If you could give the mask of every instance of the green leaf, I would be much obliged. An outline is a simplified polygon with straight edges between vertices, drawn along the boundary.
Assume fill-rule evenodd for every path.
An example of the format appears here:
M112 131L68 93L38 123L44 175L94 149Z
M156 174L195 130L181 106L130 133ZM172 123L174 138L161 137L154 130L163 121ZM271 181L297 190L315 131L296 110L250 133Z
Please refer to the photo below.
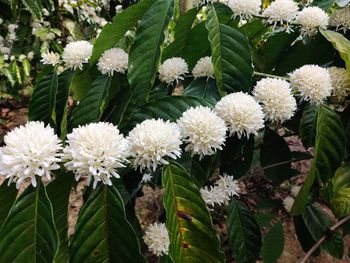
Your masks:
M275 263L281 255L283 251L284 245L284 239L283 226L280 220L278 222L274 224L266 235L263 240L262 247L262 254L263 262L266 263Z
M171 97L166 97L156 101L146 104L135 111L131 119L131 125L134 126L138 123L142 122L144 120L152 118L161 118L165 120L175 121L181 117L182 113L188 109L188 108L197 106L201 105L211 107L214 105L208 100L194 97L178 96L169 96Z
M314 0L312 3L313 6L315 6L319 7L324 10L327 11L335 2L335 0Z
M92 82L90 87L86 95L75 109L74 108L72 119L72 126L75 127L89 123L94 122L98 122L101 117L106 104L105 98L107 98L110 87L111 86L112 78L105 75L102 75L96 79Z
M343 125L338 115L332 110L326 106L320 104L317 117L316 134L314 159L307 178L298 195L294 203L292 210L292 215L297 215L302 214L307 201L309 193L316 177L320 179L326 180L331 177L332 177L335 171L340 165L345 152L345 134Z
M22 195L21 194L12 207L8 216L0 231L0 262L21 262L32 263L45 262L49 263L53 262L58 250L59 240L53 218L52 206L46 192L45 188L39 180L37 188L29 186Z
M346 188L338 191L335 196L331 198L330 203L330 205L333 211L337 217L342 217L346 216L350 214L350 188Z
M350 163L346 164L344 164L338 168L332 180L333 190L335 193L341 190L346 188L350 188Z
M136 33L135 40L131 48L129 57L128 78L134 92L135 97L138 101L143 102L148 100L150 90L155 79L160 58L160 47L164 39L164 32L167 27L174 12L174 0L156 0L143 17L140 25Z
M34 121L42 121L46 124L52 124L56 123L55 114L55 108L56 98L58 86L58 80L56 72L47 75L41 79L35 88L32 95L29 105L29 109L28 116L29 120Z
M195 97L204 98L214 103L216 103L219 99L220 101L220 95L216 86L216 84L215 79L211 78L206 79L205 77L201 78L195 79L184 89L184 91L183 95L187 96L191 96Z
M36 19L41 20L42 20L42 10L43 8L41 4L41 1L33 0L22 0L23 5L26 7L26 8Z
M227 222L228 230L228 239L230 248L233 256L235 260L239 263L255 263L260 251L261 243L261 234L260 229L254 217L247 207L239 201L232 199L230 205L228 212Z
M311 147L315 145L316 129L318 106L314 104L308 104L304 109L299 128L299 134L302 142L305 148Z
M142 17L154 2L153 0L143 0L138 3L129 7L122 12L118 14L113 18L113 22L104 26L98 38L97 38L93 48L93 52L90 61L91 65L95 64L101 55L104 51L114 47L125 34L128 30L132 28Z
M291 168L291 153L288 145L284 139L272 130L266 127L265 130L263 141L260 152L260 162L262 167L266 167L276 165L276 166L270 168L264 169L265 175L276 185L280 184L291 177L292 173Z
M175 32L175 39L164 51L162 55L162 61L174 57L183 57L183 52L186 46L191 35L192 29L192 25L195 19L198 12L198 8L194 8L188 11L182 16L180 16L179 20L178 20L174 30Z
M320 208L314 204L306 207L303 216L304 222L315 242L327 233L327 230L333 223L326 213ZM340 231L336 231L329 240L321 244L321 248L325 250L334 257L341 259L343 255L344 251L343 244L342 235Z
M248 40L244 34L237 30L229 26L220 23L217 12L214 6L209 7L208 18L206 23L206 27L209 32L208 37L211 44L212 58L217 85L221 95L225 95L226 92L231 93L237 91L249 91L251 86L251 81L253 70L251 63L251 59Z
M350 41L340 33L334 31L324 30L321 29L320 31L325 38L332 43L333 47L338 51L341 57L345 62L347 70L350 74Z
M130 224L126 219L124 204L118 192L114 186L108 186L100 184L91 194L79 213L78 221L75 229L75 233L72 240L70 248L70 263L92 262L95 263L102 262L125 263L126 259L131 260L136 263L145 261L140 252L139 243L133 229Z
M10 210L13 203L15 202L17 194L17 190L15 184L6 185L8 184L7 180L0 185L0 200L1 204L0 209L0 229L4 222Z
M72 81L71 85L71 89L73 94L73 99L77 101L81 101L87 93L88 89L93 81L90 70L86 70L84 71L75 71Z
M74 179L74 175L69 173L61 172L47 187L47 192L48 196L52 203L53 211L53 215L56 226L60 241L60 246L58 254L55 262L68 262L68 238L67 234L68 228L68 218L69 198L71 191L75 181Z
M108 112L108 114L107 121L119 126L122 122L126 121L127 117L131 114L128 111L132 99L130 90L128 89L124 89L126 90L123 90L119 93L110 101L109 107L110 108L109 112L107 107L106 112Z
M200 194L199 190L188 175L184 168L176 164L171 164L164 167L162 178L164 190L164 195L163 200L166 211L166 226L169 232L170 242L169 254L174 263L184 262L188 263L197 262L207 263L224 262L223 254L220 251L220 246L219 239L213 227L212 221L208 210Z

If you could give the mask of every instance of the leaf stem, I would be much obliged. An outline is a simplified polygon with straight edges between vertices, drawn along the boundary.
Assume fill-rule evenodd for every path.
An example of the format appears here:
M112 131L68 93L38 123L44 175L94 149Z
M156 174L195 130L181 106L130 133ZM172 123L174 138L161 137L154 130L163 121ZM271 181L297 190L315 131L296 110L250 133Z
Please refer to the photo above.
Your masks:
M285 77L269 74L267 73L257 72L255 70L253 74L256 76L260 77L264 77L277 78L278 78L286 80L289 80L289 77Z
M312 248L308 251L300 262L301 263L305 263L310 256L314 253L323 242L329 238L329 236L333 234L339 227L345 223L350 220L350 214L339 221L334 225L329 228L327 234L326 234L317 241Z

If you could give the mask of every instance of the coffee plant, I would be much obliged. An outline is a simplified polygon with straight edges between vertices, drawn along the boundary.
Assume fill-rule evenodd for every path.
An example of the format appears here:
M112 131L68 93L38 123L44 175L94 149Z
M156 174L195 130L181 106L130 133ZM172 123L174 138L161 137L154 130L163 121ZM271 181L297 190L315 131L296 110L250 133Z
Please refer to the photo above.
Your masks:
M182 1L170 0L142 0L104 3L89 1L0 1L9 13L1 22L7 25L0 38L2 85L10 87L7 92L17 94L24 84L21 72L35 81L29 105L29 122L9 132L4 138L4 145L0 149L0 173L5 180L0 187L0 262L109 262L132 263L145 262L202 263L229 262L248 263L260 260L267 263L277 262L289 244L284 238L283 223L286 218L293 221L296 235L305 255L299 262L305 262L322 251L337 259L347 258L343 238L350 233L350 9L348 0L319 0L309 1L275 0ZM162 190L164 212L151 224L142 228L134 206L142 194L145 185ZM79 185L83 187L83 202L72 234L68 234L69 198ZM304 160L312 161L306 178L295 180L300 173L293 164ZM27 55L21 58L23 44L37 43L34 61ZM288 144L289 138L299 138L307 151L292 151ZM38 23L34 36L28 33L29 25L34 22ZM15 33L18 27L30 35ZM250 200L252 195L259 195L258 200ZM257 186L249 187L248 180ZM220 224L225 230L219 233Z

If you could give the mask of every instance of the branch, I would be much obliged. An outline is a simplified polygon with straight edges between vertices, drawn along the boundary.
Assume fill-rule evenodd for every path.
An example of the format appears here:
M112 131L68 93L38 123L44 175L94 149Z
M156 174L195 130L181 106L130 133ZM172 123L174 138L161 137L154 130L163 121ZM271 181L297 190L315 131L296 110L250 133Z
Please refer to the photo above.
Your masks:
M301 263L306 263L307 259L317 250L319 246L333 234L339 227L345 223L350 220L350 215L346 216L348 217L345 217L339 221L334 225L327 230L329 230L326 235L325 235L316 242L312 248L308 251L300 262Z

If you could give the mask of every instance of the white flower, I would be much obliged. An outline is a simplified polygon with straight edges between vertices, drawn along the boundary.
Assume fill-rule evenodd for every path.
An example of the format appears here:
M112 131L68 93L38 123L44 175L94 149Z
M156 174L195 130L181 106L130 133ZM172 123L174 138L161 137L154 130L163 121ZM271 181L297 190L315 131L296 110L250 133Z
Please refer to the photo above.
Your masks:
M287 212L291 212L295 199L293 197L289 196L287 196L283 201L284 208L285 208Z
M78 67L78 69L82 69L83 65L83 63L87 63L92 54L92 52L93 46L87 41L80 40L80 41L71 42L65 46L62 57L64 62L65 62L67 67L76 70Z
M240 138L245 135L249 137L250 134L257 135L258 130L264 127L264 115L261 106L257 103L253 97L249 95L242 92L236 92L228 95L222 98L216 105L215 109L218 116L222 118L226 123L230 132L230 136L237 134L238 138Z
M164 61L162 65L160 66L159 71L159 79L163 82L167 83L168 85L172 83L173 81L184 80L183 75L188 72L188 66L184 59L178 57L174 57Z
M59 54L52 52L49 52L42 54L42 59L40 61L44 64L48 64L54 66L59 63L60 59L60 58Z
M329 17L323 10L318 7L307 7L300 11L298 13L295 21L302 26L302 34L308 34L306 35L312 36L316 34L319 27L325 29L328 25L329 21Z
M220 118L208 107L199 106L195 108L192 107L183 113L181 118L178 120L177 124L179 125L184 141L188 143L185 149L186 151L190 151L193 155L198 153L200 160L203 156L210 155L215 153L217 149L222 150L222 145L224 145L226 134L227 129L224 121Z
M181 151L180 147L181 143L181 136L179 127L174 123L160 119L150 119L136 125L136 126L129 134L128 138L130 145L130 153L133 158L132 164L135 168L140 167L140 171L146 169L155 171L158 165L163 164L169 164L165 157L169 157L176 160L181 155Z
M104 52L99 60L97 64L98 68L102 73L102 74L106 74L110 76L113 76L114 71L121 73L123 73L127 70L128 66L128 54L123 50L119 48L113 48Z
M291 195L295 198L296 198L301 188L301 186L295 185L294 185L291 190Z
M142 178L141 182L146 183L151 181L152 180L152 176L151 173L145 173Z
M5 146L0 148L0 174L9 179L9 183L16 182L16 186L18 189L22 182L29 177L34 188L37 184L35 176L44 177L51 181L51 171L58 169L60 167L57 163L61 161L61 156L60 152L62 148L59 138L54 134L54 130L49 126L45 126L44 122L28 122L26 125L15 128L4 137Z
M219 176L219 179L215 182L214 186L206 187L208 186L206 186L200 190L203 199L208 206L212 206L213 207L216 205L228 205L230 199L234 196L239 196L240 192L240 188L238 182L239 181L234 180L233 176L230 176L226 174L222 175L224 176Z
M296 101L291 93L290 84L286 81L281 79L265 78L257 82L253 92L255 99L261 103L263 108L264 113L267 120L271 120L273 122L279 122L281 123L289 119L293 116L296 109Z
M330 74L331 81L333 89L332 92L332 96L336 97L340 102L344 100L349 94L350 96L350 75L347 71L347 70L343 68L333 67L329 67L328 70Z
M120 177L116 170L118 168L125 167L126 158L128 154L129 147L127 141L122 134L120 134L117 127L109 123L99 122L101 123L93 123L73 129L72 133L67 135L67 145L64 151L64 159L69 160L65 165L66 169L75 172L75 179L78 181L81 177L85 177L89 178L87 182L88 186L94 178L93 189L100 180L103 184L112 185L111 179L113 176L117 178Z
M214 73L214 67L211 60L211 57L207 56L206 56L197 61L196 65L195 66L192 71L194 78L207 77L212 77Z
M254 15L258 15L261 9L261 0L229 0L227 5L231 8L233 12L235 17L238 16L242 19L246 19L250 18Z
M330 18L330 25L335 26L337 31L340 30L342 30L345 34L347 30L350 30L350 8L348 7L344 8L333 12Z
M286 28L287 32L290 31L289 24L290 23L294 20L296 16L298 11L298 7L297 3L292 0L276 0L270 4L263 12L263 16L267 16L268 18L268 22L272 24L274 24L274 28L279 22L281 25L286 24Z
M292 88L300 92L301 98L306 101L310 100L310 102L315 103L319 103L323 101L327 97L331 95L332 86L331 81L330 75L327 69L325 69L316 65L305 65L288 74L290 75L290 80Z
M145 243L148 247L149 251L158 256L167 255L168 255L170 242L168 232L166 228L164 223L155 223L150 225L146 228L145 233L143 238Z

